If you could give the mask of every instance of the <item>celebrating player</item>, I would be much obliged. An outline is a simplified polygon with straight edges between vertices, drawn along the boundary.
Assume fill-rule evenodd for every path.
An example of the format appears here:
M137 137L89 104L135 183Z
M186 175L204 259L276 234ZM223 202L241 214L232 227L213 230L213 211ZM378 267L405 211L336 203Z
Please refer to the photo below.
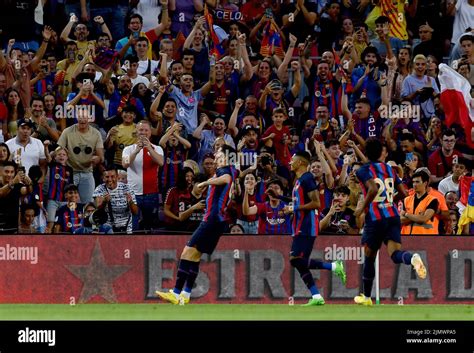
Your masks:
M355 303L367 306L372 306L371 294L373 282L375 275L375 261L377 253L383 242L387 245L388 252L393 262L398 264L403 263L414 267L419 278L424 279L426 275L426 269L419 254L413 254L401 250L401 222L397 208L394 203L394 187L398 190L399 196L403 197L407 195L401 181L388 164L379 161L383 147L381 141L374 139L368 139L366 143L366 151L369 162L359 168L356 174L363 186L364 198L362 206L357 208L354 214L357 219L366 209L365 223L362 240L365 250L365 258L363 270L363 293L354 298Z
M181 302L185 304L189 303L191 292L199 271L200 260L203 253L212 254L219 240L220 236L229 229L225 220L225 212L229 197L231 186L237 176L237 170L230 165L236 161L235 150L227 145L223 145L215 156L215 163L217 168L215 176L208 180L199 184L198 188L203 189L209 186L206 202L206 209L203 221L193 234L190 240L185 247L182 253L178 267L176 282L174 289L167 292L155 291L160 298L173 304L178 304Z
M310 257L319 227L318 216L316 210L320 205L318 188L311 173L307 171L310 161L310 156L306 151L295 153L290 161L291 171L295 172L297 178L292 192L293 206L286 206L283 210L284 214L293 213L292 235L293 239L290 255L290 264L297 269L302 279L310 291L312 297L305 306L324 305L325 301L320 294L310 271L312 269L323 269L333 271L342 281L345 285L346 280L346 276L342 262L338 261L331 263L324 262L312 259Z

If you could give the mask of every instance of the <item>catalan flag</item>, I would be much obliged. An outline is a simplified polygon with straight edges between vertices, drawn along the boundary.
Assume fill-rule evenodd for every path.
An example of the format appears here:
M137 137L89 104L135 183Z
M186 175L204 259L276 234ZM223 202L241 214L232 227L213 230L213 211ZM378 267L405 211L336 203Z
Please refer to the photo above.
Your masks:
M260 50L260 54L265 57L271 57L274 50L275 55L279 56L279 57L283 58L285 54L281 37L275 25L272 21L268 21L265 26L263 32L263 37Z
M210 38L209 47L209 55L214 55L217 61L221 58L225 51L221 44L218 36L214 29L213 20L212 14L211 14L208 9L206 4L204 10L204 17L205 17L208 28L209 40Z

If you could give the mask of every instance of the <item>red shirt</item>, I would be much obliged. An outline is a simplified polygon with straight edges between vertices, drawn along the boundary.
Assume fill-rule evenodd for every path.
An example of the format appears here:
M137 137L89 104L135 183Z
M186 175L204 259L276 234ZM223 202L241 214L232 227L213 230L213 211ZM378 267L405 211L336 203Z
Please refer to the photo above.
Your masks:
M290 131L288 126L284 126L279 130L273 125L266 130L262 136L262 138L267 137L273 133L276 135L273 139L273 145L275 150L275 154L276 160L280 161L282 166L288 167L291 157L289 149L288 144L283 143L284 134L289 142L290 137Z
M452 169L453 161L455 162L462 157L461 153L455 150L453 152L450 157L444 157L445 164L443 163L443 159L441 155L441 148L439 148L429 157L428 162L428 167L432 175L434 175L437 177L443 177L447 175Z
M171 212L178 217L180 213L186 211L187 207L191 200L191 195L188 190L184 191L180 190L174 187L169 190L165 200L165 204L169 206ZM180 223L178 221L169 217L165 216L165 222L167 226L176 226Z
M254 222L258 220L258 214L245 216L243 214L242 208L242 204L238 203L236 203L237 218L243 221L248 222ZM256 199L256 193L255 191L253 195L248 195L248 206L250 207L255 206L257 202Z

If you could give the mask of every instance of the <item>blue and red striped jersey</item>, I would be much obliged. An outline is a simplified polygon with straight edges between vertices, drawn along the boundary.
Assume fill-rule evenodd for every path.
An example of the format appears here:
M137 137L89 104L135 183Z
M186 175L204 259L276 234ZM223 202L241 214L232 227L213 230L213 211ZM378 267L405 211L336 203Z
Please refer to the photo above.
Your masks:
M56 162L51 162L49 166L49 181L48 196L48 200L64 201L64 187L69 184L73 184L73 172L72 168L68 166L64 166Z
M305 172L301 177L296 180L292 193L293 205L296 211L294 212L293 221L293 236L303 235L310 236L317 236L319 228L319 222L317 214L317 210L313 210L307 211L297 210L298 207L311 202L311 200L308 194L313 191L318 189L318 188L312 174L309 172Z
M366 217L369 217L373 221L377 221L393 217L398 217L399 215L396 205L393 201L396 186L402 182L394 172L391 166L385 163L379 163L369 162L357 170L356 174L360 182L365 197L367 193L365 182L371 179L376 183L378 190L377 195L366 211Z
M83 213L83 209L84 205L82 204L77 204L75 208L72 210L66 205L60 207L56 212L55 223L60 225L60 232L70 233L73 234L75 230L76 230L82 226Z
M290 215L285 215L281 213L283 209L287 204L281 201L276 208L273 208L268 200L267 202L257 204L258 209L257 212L259 219L258 234L273 234L278 235L283 234L287 234L291 232L291 219Z
M231 181L229 184L221 185L210 185L208 188L208 192L206 200L206 209L203 221L220 221L222 222L226 220L226 210L229 199L229 195L232 184L238 176L238 170L234 167L230 166L226 166L217 169L215 177L217 178L227 174L231 176Z

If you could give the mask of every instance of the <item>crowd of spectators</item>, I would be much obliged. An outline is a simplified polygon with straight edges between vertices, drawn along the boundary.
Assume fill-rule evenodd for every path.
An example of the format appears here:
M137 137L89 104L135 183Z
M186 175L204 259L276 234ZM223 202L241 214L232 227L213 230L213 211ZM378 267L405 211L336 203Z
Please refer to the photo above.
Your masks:
M278 234L291 233L291 217L282 211L289 202L294 179L288 164L294 153L305 150L312 154L310 169L320 190L320 234L359 234L364 226L364 216L353 215L363 196L355 172L367 161L365 147L367 138L378 138L385 145L381 160L392 166L410 196L397 201L405 234L474 234L469 217L459 222L471 190L474 152L469 143L474 133L458 122L447 126L440 94L438 64L447 63L474 86L474 0L43 0L6 0L0 15L0 203L0 233L127 233L149 231L192 232L203 219L206 192L194 186L215 174L214 153L226 143L236 149L239 157L233 165L241 172L233 186L227 212L231 233ZM393 191L393 182L378 187Z

